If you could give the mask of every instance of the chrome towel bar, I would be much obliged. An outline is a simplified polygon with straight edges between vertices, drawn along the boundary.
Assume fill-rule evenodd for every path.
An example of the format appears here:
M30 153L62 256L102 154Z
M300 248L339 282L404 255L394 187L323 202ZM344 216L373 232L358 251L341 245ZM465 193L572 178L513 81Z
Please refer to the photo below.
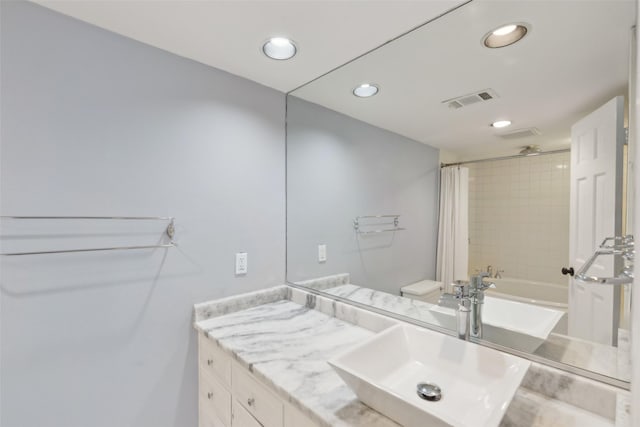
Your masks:
M167 220L171 221L175 219L174 217L150 217L140 216L0 216L0 219L10 219L33 220L47 219L52 220L67 220L71 219L74 220L78 219L83 220Z
M599 247L594 253L575 274L575 279L583 282L607 285L619 285L633 283L634 275L633 267L635 251L634 246L634 239L632 235L626 236L620 236L610 237L603 240ZM607 277L589 276L587 273L589 269L594 263L597 257L605 255L621 256L624 264L620 273L614 277ZM607 242L613 242L611 245Z
M168 244L141 246L106 247L102 248L74 249L45 251L24 252L4 253L0 254L2 256L12 256L35 255L51 254L70 253L87 252L104 251L127 250L151 249L160 248L169 248L177 246L174 242Z
M0 219L21 220L128 220L157 220L170 221L165 230L165 234L169 237L170 242L165 244L151 245L143 245L111 247L70 249L39 251L0 253L0 256L12 256L35 255L88 252L105 251L130 250L152 249L161 248L169 248L178 246L173 240L175 233L175 217L144 217L122 216L0 216Z
M355 231L359 234L364 235L371 234L375 234L387 232L392 232L405 230L405 228L399 227L399 219L400 215L368 215L364 216L360 216L356 217L353 222ZM365 224L361 223L361 219L380 219L383 218L393 218L393 228L369 229L363 230L362 227L371 227L381 225L380 223Z

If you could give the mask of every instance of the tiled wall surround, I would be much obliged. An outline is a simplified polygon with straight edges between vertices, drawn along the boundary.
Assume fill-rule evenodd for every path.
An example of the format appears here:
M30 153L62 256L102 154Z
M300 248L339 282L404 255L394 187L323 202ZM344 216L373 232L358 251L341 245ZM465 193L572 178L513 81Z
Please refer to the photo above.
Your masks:
M485 270L489 264L504 271L503 276L567 285L567 278L559 273L562 267L568 265L569 251L569 203L570 181L570 152L562 153L468 164L470 171L469 194L469 233L470 239L469 268L471 274L477 269Z

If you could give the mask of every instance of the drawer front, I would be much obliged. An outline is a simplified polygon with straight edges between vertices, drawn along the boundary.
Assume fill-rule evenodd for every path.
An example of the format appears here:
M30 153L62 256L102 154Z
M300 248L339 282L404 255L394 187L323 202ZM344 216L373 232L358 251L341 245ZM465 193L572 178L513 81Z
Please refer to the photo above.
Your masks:
M232 427L263 427L259 422L255 420L251 414L245 410L241 404L239 404L234 398L233 405L233 422Z
M283 403L278 397L261 384L244 368L236 363L233 363L233 394L235 399L252 415L265 427L283 427Z
M198 427L231 427L228 425L223 423L217 415L208 411L202 406L200 406L199 414L199 418Z
M219 423L213 423L212 426L231 427L231 394L217 380L207 379L204 375L200 375L199 382L199 402L200 416L206 419L211 418L217 419Z
M284 427L318 427L318 425L310 419L298 409L288 403L285 403L284 410Z
M201 334L199 336L199 361L200 373L204 373L215 377L228 389L230 389L231 383L231 357L227 354L208 338Z

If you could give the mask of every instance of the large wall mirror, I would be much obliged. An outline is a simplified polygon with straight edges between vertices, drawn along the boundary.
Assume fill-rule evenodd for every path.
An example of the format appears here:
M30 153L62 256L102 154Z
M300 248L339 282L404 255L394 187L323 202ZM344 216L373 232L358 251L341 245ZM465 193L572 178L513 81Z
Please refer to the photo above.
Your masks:
M575 278L605 237L632 235L630 189L634 140L627 118L635 114L628 95L634 89L635 9L634 1L503 1L473 0L289 93L287 101L287 281L299 286L459 333L460 304L467 281L485 275L474 294L483 296L479 331L470 331L474 339L622 386L630 380L629 335L630 285L591 283ZM630 261L617 256L594 262L585 276L618 277Z

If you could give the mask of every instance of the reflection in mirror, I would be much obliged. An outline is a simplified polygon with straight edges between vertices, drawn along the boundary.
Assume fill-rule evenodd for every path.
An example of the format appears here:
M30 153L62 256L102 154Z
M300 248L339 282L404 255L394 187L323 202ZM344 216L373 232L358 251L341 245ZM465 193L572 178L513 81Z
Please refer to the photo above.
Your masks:
M629 77L636 74L629 57L634 48L634 2L481 1L473 1L292 92L287 100L287 281L451 330L459 335L509 348L615 380L630 381L629 338L630 293L628 284L607 285L578 280L575 276L605 237L632 235L630 189L626 188L633 168L627 162L627 151L634 150L633 133L626 145L629 111ZM618 255L598 257L581 277L623 277L632 260ZM487 35L511 34L506 24L514 24L523 37L500 48L500 37L486 44ZM353 92L364 84L379 89L366 98Z

